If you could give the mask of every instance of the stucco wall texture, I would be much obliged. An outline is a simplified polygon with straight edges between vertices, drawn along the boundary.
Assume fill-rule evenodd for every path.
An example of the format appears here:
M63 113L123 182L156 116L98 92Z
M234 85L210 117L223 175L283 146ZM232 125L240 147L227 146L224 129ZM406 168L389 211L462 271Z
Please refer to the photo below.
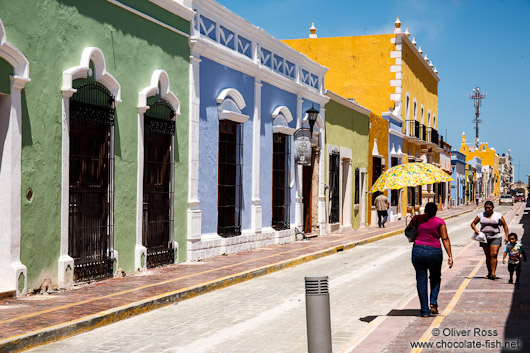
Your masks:
M401 111L403 120L412 120L414 116L413 113L413 102L415 97L417 104L417 111L416 120L421 122L421 104L424 108L424 125L437 129L438 123L438 84L436 80L428 70L423 63L412 50L417 50L410 47L404 43L402 55L402 109ZM409 114L407 117L406 96L408 92L410 96L410 106L408 110ZM428 124L427 113L429 110L431 113L431 124ZM432 118L436 115L436 121Z
M22 211L21 260L28 268L28 289L35 288L46 276L56 281L61 229L61 173L62 103L61 88L63 71L78 65L84 48L93 46L101 49L105 56L107 70L121 84L122 102L117 104L115 127L114 247L119 253L119 267L126 271L134 271L134 252L136 232L136 216L138 92L149 85L154 70L163 69L168 73L172 90L181 102L181 115L176 120L175 149L175 180L187 180L188 166L188 90L189 50L186 38L102 0L86 2L69 0L23 1L0 0L1 15L9 40L30 60L30 81L23 92L22 145L22 188L21 193ZM175 239L180 245L180 260L186 257L187 184L176 184L174 201ZM141 6L140 10L156 18L164 17L173 26L189 34L189 22L170 14L153 4L124 1L131 6ZM31 187L34 197L28 201L24 196Z
M326 105L326 145L330 144L335 146L344 147L352 150L352 183L358 183L355 179L355 168L364 168L368 169L369 123L369 116L356 111L335 101L331 100ZM360 209L354 209L352 204L352 228L359 228L360 224ZM329 160L326 158L326 182L329 186ZM343 204L342 199L344 185L341 180L340 185L341 205ZM354 201L355 193L355 186L352 184L352 191L351 200Z
M389 40L396 35L377 35L365 36L283 40L283 42L305 54L310 58L329 68L326 78L326 88L348 99L354 98L356 102L377 114L385 112L390 108L394 108L394 102L390 98L390 81L395 78L395 74L390 72L390 65L394 65L394 60L389 56L395 45Z

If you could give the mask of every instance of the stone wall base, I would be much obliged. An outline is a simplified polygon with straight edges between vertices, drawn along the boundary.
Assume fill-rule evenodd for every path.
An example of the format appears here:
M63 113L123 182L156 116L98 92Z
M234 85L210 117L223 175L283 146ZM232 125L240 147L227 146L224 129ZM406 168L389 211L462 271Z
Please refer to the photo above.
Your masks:
M254 233L244 232L239 236L225 238L221 237L216 234L203 234L200 240L192 241L188 241L187 247L188 257L188 261L198 261L209 258L222 255L228 255L259 248L275 245L287 244L295 241L295 232L294 227L292 229L277 231L271 228L263 228L260 233Z

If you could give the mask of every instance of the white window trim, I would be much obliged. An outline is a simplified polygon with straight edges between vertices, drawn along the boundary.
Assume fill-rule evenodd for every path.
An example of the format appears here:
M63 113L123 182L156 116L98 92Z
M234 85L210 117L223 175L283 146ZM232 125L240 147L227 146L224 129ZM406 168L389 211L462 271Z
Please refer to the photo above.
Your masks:
M411 101L409 92L407 90L406 95L406 111L405 109L406 115L406 120L410 120L410 109Z
M288 123L292 121L293 119L292 115L289 109L285 106L278 106L274 111L272 115L273 121L273 125L272 129L273 133L281 133L287 135L293 135L296 130L296 129L281 125L274 125L274 121L278 116L282 115Z
M237 123L244 123L249 120L249 116L240 113L224 110L223 110L219 112L219 120L228 120L233 121Z
M416 121L417 119L417 109L418 107L416 98L413 98L413 120Z
M70 146L69 132L70 130L70 99L77 90L73 88L73 83L75 79L86 78L91 75L95 81L105 86L112 93L115 98L115 104L121 103L121 87L117 80L109 73L106 70L106 63L103 53L99 48L93 47L86 47L83 51L81 56L80 65L68 69L63 71L62 98L62 171L61 194L61 238L60 255L58 263L58 282L60 287L70 287L73 283L74 260L68 255L69 213L69 168ZM110 239L111 257L115 260L117 266L118 256L118 252L113 249L113 239ZM111 144L110 153L114 155L114 129L112 126L111 131ZM94 70L90 69L90 62L93 62ZM114 184L114 179L110 183Z
M20 196L21 184L22 118L22 91L27 83L30 82L29 71L29 61L20 51L7 40L4 26L0 18L0 57L12 66L14 74L10 76L9 111L8 131L5 137L5 146L11 146L10 151L6 148L3 152L9 154L12 158L3 160L2 171L7 188L1 191L5 196L5 204L1 206L4 216L0 224L0 244L8 248L9 258L0 259L0 268L3 274L0 279L5 286L0 287L0 291L14 290L17 296L25 294L27 290L27 267L20 262L21 224L21 203ZM21 274L24 278L24 287L19 291L18 280Z
M150 85L141 90L138 95L138 143L137 156L138 160L137 181L137 206L136 229L135 262L135 270L146 270L147 248L142 245L143 241L143 181L145 161L144 158L144 150L145 146L144 141L145 122L144 117L145 112L149 109L147 102L148 98L159 94L161 99L163 99L169 103L175 112L175 121L180 114L180 102L176 95L170 89L170 81L167 72L163 70L155 70L152 75ZM174 220L170 224L170 239L174 250L178 251L178 245L174 238ZM174 160L175 146L175 136L173 136L171 143L171 160ZM174 191L174 167L170 173L170 188ZM173 214L174 194L171 192L170 207L171 216ZM143 266L142 265L142 256L144 257ZM173 215L170 219L174 219Z

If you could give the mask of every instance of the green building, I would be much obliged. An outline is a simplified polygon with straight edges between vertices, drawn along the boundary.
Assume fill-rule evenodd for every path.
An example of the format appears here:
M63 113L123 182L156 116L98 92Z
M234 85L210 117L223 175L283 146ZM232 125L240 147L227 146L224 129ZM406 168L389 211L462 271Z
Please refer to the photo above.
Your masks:
M0 0L0 159L0 256L0 293L22 294L38 286L47 278L60 287L69 287L74 283L112 276L118 269L127 272L186 260L188 184L174 182L188 179L189 31L194 11L178 2L169 0L119 1L30 0L26 1Z
M362 227L367 224L367 209L369 141L369 121L370 111L354 102L327 90L326 95L331 98L325 107L326 152L326 183L328 187L326 195L327 225L327 233L340 232Z

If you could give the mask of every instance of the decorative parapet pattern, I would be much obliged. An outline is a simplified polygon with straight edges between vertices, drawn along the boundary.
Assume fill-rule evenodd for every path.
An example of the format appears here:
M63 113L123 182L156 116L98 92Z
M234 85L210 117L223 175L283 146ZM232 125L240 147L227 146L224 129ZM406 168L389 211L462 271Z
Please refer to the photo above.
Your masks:
M271 46L280 47L274 49L269 47L268 42L275 42L275 39L270 40L260 40L265 32L259 28L254 27L255 34L241 27L226 25L211 15L205 15L198 10L194 20L195 26L195 33L204 39L208 39L215 42L220 45L245 56L259 66L268 68L272 71L281 75L297 83L303 84L317 91L321 89L321 82L323 82L323 74L315 72L313 68L294 63L294 59L290 60L282 53L282 49L289 52L290 48L284 48L283 44L271 43ZM305 58L309 63L310 59Z

